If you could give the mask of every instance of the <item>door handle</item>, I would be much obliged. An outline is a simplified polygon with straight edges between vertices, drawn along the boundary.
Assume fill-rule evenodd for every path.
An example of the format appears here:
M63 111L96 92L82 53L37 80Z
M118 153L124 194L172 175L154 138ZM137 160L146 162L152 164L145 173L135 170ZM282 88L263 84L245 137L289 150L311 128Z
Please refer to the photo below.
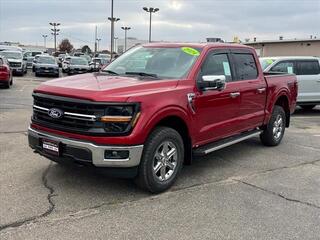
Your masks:
M258 88L257 90L258 94L259 92L260 94L265 92L266 90L266 88L264 87L262 88Z
M232 92L231 94L230 92L230 97L233 98L238 98L236 97L240 96L240 92Z

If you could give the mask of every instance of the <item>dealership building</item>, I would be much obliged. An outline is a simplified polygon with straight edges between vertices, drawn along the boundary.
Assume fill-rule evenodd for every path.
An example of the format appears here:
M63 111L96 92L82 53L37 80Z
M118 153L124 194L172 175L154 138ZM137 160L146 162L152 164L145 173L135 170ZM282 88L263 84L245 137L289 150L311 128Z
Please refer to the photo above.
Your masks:
M255 39L251 42L249 41L244 43L244 44L255 48L257 52L260 57L277 56L320 56L320 39L313 38L307 39L295 39L291 40L283 39L281 36L279 40L270 40L258 41Z

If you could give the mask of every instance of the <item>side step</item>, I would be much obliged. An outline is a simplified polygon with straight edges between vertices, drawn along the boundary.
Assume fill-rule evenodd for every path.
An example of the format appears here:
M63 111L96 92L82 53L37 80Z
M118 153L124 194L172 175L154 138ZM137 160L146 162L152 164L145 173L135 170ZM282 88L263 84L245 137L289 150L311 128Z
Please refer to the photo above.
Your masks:
M223 139L216 142L210 143L200 147L193 150L193 155L196 156L203 156L210 153L223 148L240 142L259 135L263 131L261 130L256 129L251 131L250 131L234 136Z

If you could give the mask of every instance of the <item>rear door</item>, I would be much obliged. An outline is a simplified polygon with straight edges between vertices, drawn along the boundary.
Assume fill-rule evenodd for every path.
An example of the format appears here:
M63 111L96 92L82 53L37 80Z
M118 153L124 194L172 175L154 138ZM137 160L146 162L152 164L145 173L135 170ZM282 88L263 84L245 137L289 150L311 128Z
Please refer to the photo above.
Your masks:
M299 87L298 98L298 102L320 102L320 70L319 61L315 59L316 60L297 60L297 76Z
M232 61L233 61L236 73L235 77L232 81L238 84L238 89L240 93L240 97L239 122L238 131L241 132L246 130L250 130L262 124L264 119L265 113L265 107L267 90L267 86L262 72L259 72L258 63L255 59L255 55L250 50L244 49L237 50L231 50L232 54Z

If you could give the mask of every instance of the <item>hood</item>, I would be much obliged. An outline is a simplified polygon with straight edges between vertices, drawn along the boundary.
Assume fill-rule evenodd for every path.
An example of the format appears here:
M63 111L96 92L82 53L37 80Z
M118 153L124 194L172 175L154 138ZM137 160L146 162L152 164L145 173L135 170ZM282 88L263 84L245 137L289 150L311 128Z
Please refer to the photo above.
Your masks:
M95 101L103 101L120 102L127 101L129 97L139 96L146 94L158 93L162 91L167 91L176 87L179 80L164 80L142 79L131 77L117 76L109 75L102 73L92 73L88 74L85 74L51 80L43 83L34 91L37 92L49 94L83 99Z
M16 63L21 63L22 61L22 59L15 59L9 58L7 59L9 62Z
M36 66L39 67L50 67L53 68L51 67L58 68L58 65L56 64L47 64L37 63Z
M89 65L69 65L69 68L89 68Z

